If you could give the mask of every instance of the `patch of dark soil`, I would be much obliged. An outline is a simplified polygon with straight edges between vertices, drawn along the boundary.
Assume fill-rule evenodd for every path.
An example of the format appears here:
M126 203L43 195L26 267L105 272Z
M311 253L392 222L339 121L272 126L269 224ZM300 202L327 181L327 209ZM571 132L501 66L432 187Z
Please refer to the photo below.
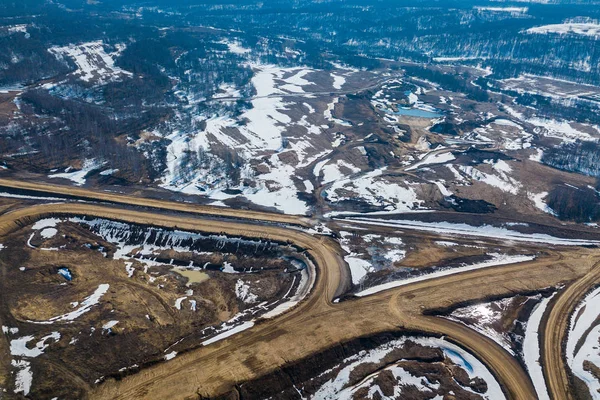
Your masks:
M446 135L454 136L459 135L461 131L459 129L456 124L449 122L444 121L436 124L429 129L430 132L435 133Z
M512 157L500 152L483 150L472 147L464 152L456 154L457 163L462 164L480 164L487 160L492 160L495 162L499 160L512 160Z
M461 198L454 195L445 198L438 203L445 208L450 208L457 212L474 213L479 214L492 213L497 210L497 207L493 204L483 200L474 200Z

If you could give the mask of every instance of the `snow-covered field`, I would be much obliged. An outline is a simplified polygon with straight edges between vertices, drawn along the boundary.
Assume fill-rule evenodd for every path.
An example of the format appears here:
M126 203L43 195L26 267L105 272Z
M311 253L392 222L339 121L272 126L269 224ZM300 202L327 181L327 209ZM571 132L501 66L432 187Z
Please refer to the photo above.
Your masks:
M600 315L600 288L596 288L585 297L572 314L566 345L566 353L567 363L573 374L583 381L587 386L592 398L598 398L598 393L600 393L600 381L595 375L592 370L585 366L586 361L600 368L600 352L598 343L600 338L600 325L594 325L596 320ZM578 343L582 343L581 347L577 348Z
M414 188L410 186L405 187L398 184L390 182L382 176L386 168L381 168L364 174L360 177L337 180L328 188L325 194L327 200L333 203L337 203L346 200L361 200L369 204L382 207L387 211L407 212L421 209L422 200L418 199Z
M131 72L123 70L115 65L115 59L116 55L125 49L125 45L116 46L117 50L112 53L106 53L103 41L95 41L59 47L52 47L48 50L60 60L69 59L74 62L77 68L72 74L84 82L89 83L103 84L124 78L134 76Z
M295 121L287 114L294 104L292 99L282 97L289 93L304 94L304 88L314 86L307 78L314 70L299 68L283 68L273 65L250 63L254 73L251 82L256 90L256 96L251 99L252 107L236 118L228 115L210 116L206 121L206 129L191 134L175 131L166 137L172 142L168 147L167 167L162 186L170 190L192 194L205 195L217 201L242 196L255 204L276 209L289 214L304 214L308 212L307 204L298 198L299 189L295 181L297 169L307 165L323 154L323 149L318 148L312 141L311 136L320 134L322 127L311 124L305 116ZM253 182L252 186L232 184L224 170L219 168L219 159L210 154L215 145L222 145L234 150L244 161L241 171L242 180ZM184 153L190 150L195 151L200 148L208 153L210 161L200 168L193 170L191 178L179 174ZM289 127L303 127L309 135L302 137L289 137ZM293 165L282 161L284 152L293 154L296 161ZM226 188L239 190L242 194L236 195L225 193ZM260 158L266 160L258 165L260 173L251 164ZM304 97L301 102L309 105L309 112L314 110Z
M355 237L352 233L345 231L340 231L340 238L339 240L341 248L347 253L344 258L350 269L352 281L354 285L359 285L368 273L375 270L373 263L372 253L377 253L378 258L390 264L401 261L405 256L406 252L400 237L393 237L371 234ZM357 240L367 247L368 254L362 252L358 253L353 251L354 247L351 243L352 240Z
M64 172L51 174L47 177L52 178L61 178L70 180L76 184L74 185L81 186L86 183L86 176L91 172L97 169L101 168L104 163L92 159L88 159L83 161L83 166L80 170L76 170L71 172L72 168L68 167Z
M456 235L480 237L485 237L493 239L508 240L517 242L540 243L555 245L574 246L599 245L600 241L580 239L571 239L555 237L547 234L535 233L527 234L505 228L486 225L478 226L474 226L462 223L438 222L427 222L407 220L385 220L360 217L362 218L350 218L345 220L363 224L393 227L401 229L405 229L418 230L437 233L441 235Z
M493 169L493 173L488 173L484 172L479 169L472 166L465 166L461 165L457 168L472 180L473 180L482 182L506 192L514 195L518 194L522 186L521 184L509 175L511 168L505 161L501 160L494 162L490 160L490 161L486 163L491 165Z
M586 23L566 22L568 23L546 25L530 28L525 32L532 34L546 34L550 33L559 34L571 34L596 37L600 35L600 24L596 23Z
M512 90L518 93L531 93L549 97L557 101L571 100L585 96L595 95L599 93L600 88L596 86L588 85L562 79L545 76L541 76L524 73L515 78L511 78L503 79L498 81L505 90Z
M526 324L525 331L525 336L523 342L523 358L529 374L531 378L538 396L539 400L550 400L542 368L540 361L541 355L539 335L540 324L546 309L549 303L555 294L551 296L544 298L535 306Z
M600 127L596 125L580 124L579 125L584 126L595 132L594 136L587 132L577 128L573 122L569 121L564 121L535 117L529 118L509 106L505 106L506 111L513 117L535 126L534 132L543 136L551 137L563 140L565 142L571 142L575 140L590 141L595 140L595 136L600 136Z

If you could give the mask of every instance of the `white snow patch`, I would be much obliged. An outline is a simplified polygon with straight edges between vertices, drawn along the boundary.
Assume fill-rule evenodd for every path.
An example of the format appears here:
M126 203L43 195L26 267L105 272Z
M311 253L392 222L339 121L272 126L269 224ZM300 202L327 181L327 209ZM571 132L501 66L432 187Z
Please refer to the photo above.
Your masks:
M308 110L310 114L314 114L316 110L309 104L305 102L303 104Z
M539 162L541 162L543 155L543 150L541 149L536 149L536 153L534 153L529 156L529 160Z
M47 228L53 228L55 227L57 223L61 222L61 220L56 218L45 218L38 221L34 224L32 225L32 229L35 230L39 230Z
M119 321L117 320L111 320L104 324L103 323L102 329L105 330L109 330L113 328L113 327L119 323Z
M349 267L353 284L357 286L367 274L373 270L373 267L370 262L359 257L365 255L352 252L349 246L350 241L348 238L353 235L349 232L341 231L339 242L343 250L347 253L344 258Z
M34 348L27 347L27 343L35 339L33 335L25 336L20 338L14 339L10 341L10 349L11 355L15 356L24 357L34 358L40 356L49 345L47 341L51 339L55 341L55 342L59 340L61 336L59 332L53 332L43 337L36 343Z
M528 7L502 7L478 6L473 7L479 11L501 12L503 12L513 14L523 14L527 13L528 9Z
M547 196L549 192L542 192L537 194L528 192L528 198L533 202L536 207L537 208L546 213L556 216L556 215L555 211L546 204L544 200Z
M125 267L128 277L130 278L133 276L135 269L136 268L132 267L133 263L131 262L125 262Z
M333 101L327 104L327 108L324 111L324 118L329 121L339 125L349 127L353 125L347 121L342 120L333 116L333 112L335 108L335 105L339 102L340 98L336 97Z
M227 273L233 274L237 274L238 272L233 268L232 264L228 262L224 262L222 272Z
M175 302L174 306L177 310L181 310L181 305L184 300L187 299L187 296L182 297L178 298L177 298Z
M554 237L546 234L535 233L527 234L503 228L496 227L488 225L474 226L462 223L438 222L429 222L406 220L383 220L368 218L351 218L345 221L349 220L355 223L394 227L402 229L409 229L427 231L443 235L447 234L452 235L459 235L479 237L485 237L504 240L510 240L515 242L544 243L554 245L576 246L599 245L600 241L581 239L570 239Z
M12 366L18 368L18 371L15 378L15 386L14 393L23 393L26 397L30 392L33 380L33 374L31 370L30 362L25 360L12 360L11 362Z
M40 233L43 238L47 239L51 238L55 236L57 232L57 229L53 228L45 228Z
M251 52L251 50L247 48L243 47L242 43L240 41L223 39L220 43L219 41L219 43L227 45L229 52L239 55L244 55L250 52Z
M305 191L308 193L312 193L314 190L314 186L310 180L304 180L303 183L305 187Z
M213 343L220 341L229 337L245 330L249 329L254 326L254 321L248 321L232 329L228 330L209 339L202 342L202 346L207 346Z
M132 73L115 66L113 55L105 52L103 41L98 41L88 42L75 45L73 44L61 47L55 46L48 49L57 59L62 60L66 57L72 58L78 68L72 74L85 82L89 82L96 78L98 84L103 84L119 80L124 77L132 77ZM124 49L125 45L119 45L120 51Z
M341 90L343 85L346 83L346 78L343 76L332 73L330 74L333 79L333 83L332 86L337 90Z
M563 35L565 34L569 34L595 37L600 36L600 24L596 23L578 23L570 22L572 23L553 24L540 26L527 29L526 32L530 34L546 34L551 33Z
M242 280L238 279L237 283L236 281L235 291L237 298L247 304L251 304L256 302L258 297L257 295L250 292L250 286Z
M118 172L120 170L118 169L108 169L99 173L99 175L104 176L108 176Z
M523 349L523 357L526 367L534 385L539 400L550 400L542 368L540 361L541 355L539 336L539 331L542 318L549 303L554 295L542 299L534 308L526 324L525 330L525 334L522 347Z
M18 333L19 331L20 330L16 327L10 327L3 325L2 326L2 333L7 335L9 334L13 335Z
M367 296L373 294L393 288L427 280L469 271L491 267L530 261L536 258L534 256L520 255L514 255L516 256L495 253L491 253L492 259L490 260L474 264L456 268L450 268L431 273L418 276L399 281L390 282L372 287L357 293L355 295L359 297Z
M437 153L425 156L424 159L407 168L406 167L406 171L414 170L426 165L437 164L443 164L456 159L452 152L444 152L442 153Z
M99 168L105 163L103 162L99 162L93 159L88 159L84 161L83 169L72 172L67 172L59 173L48 175L49 178L61 178L70 180L74 182L78 186L83 186L86 182L86 177L90 172Z
M39 324L52 324L55 322L61 322L66 321L71 322L89 311L94 305L98 304L103 295L108 291L110 284L100 284L93 294L84 299L80 304L79 308L69 313L54 317L53 317L46 321L27 321L29 322Z

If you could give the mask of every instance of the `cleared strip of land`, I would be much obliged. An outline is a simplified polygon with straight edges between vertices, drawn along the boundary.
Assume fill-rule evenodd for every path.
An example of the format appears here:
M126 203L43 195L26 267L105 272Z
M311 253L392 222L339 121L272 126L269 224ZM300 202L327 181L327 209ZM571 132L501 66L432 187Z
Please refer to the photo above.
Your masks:
M308 218L298 216L249 210L234 209L223 207L185 203L140 197L103 191L91 190L77 187L25 181L0 178L0 187L16 190L30 191L39 193L75 197L91 201L101 201L127 205L138 206L196 214L270 222L305 226L309 226Z

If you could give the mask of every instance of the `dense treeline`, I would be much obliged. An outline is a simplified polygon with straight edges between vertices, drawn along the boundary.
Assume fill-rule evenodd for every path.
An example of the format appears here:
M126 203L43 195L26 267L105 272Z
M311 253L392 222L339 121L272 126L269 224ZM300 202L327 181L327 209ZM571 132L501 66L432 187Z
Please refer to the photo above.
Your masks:
M526 92L519 92L512 90L502 89L497 80L486 77L480 77L475 82L481 87L485 87L494 92L513 97L515 103L525 106L522 110L526 117L530 117L534 116L551 119L565 120L591 124L600 124L600 103L591 99L575 97L563 98L555 98L534 93ZM502 103L506 104L510 101L504 97Z
M585 141L578 141L573 143L565 144L561 146L550 148L544 151L542 158L542 162L555 168L571 172L576 172L595 177L600 177L600 147L597 142Z
M536 94L524 93L516 97L516 102L527 107L526 110L531 110L529 114L544 118L553 119L575 121L582 123L595 124L600 124L600 104L590 101L579 99L569 99L567 102L562 99L555 100L551 98Z
M489 97L488 92L472 84L467 76L463 76L458 73L456 74L446 73L439 70L427 68L419 66L404 66L407 75L420 78L425 79L438 84L446 90L464 93L470 98L477 101L488 101Z
M547 204L556 214L560 219L567 220L571 220L577 222L588 222L600 220L600 198L595 190L588 188L576 188L564 185L560 185L551 190L547 198Z
M275 0L263 3L248 0L236 1L155 0L142 4L132 0L92 2L63 0L59 3L40 0L8 1L0 5L0 49L0 86L34 84L19 100L26 119L0 128L2 150L6 152L38 152L54 167L62 166L73 158L94 158L109 160L112 166L139 177L138 171L155 178L164 169L168 142L164 137L175 131L185 134L201 131L203 118L213 115L238 115L250 106L244 99L226 104L205 101L221 91L235 89L236 96L247 98L254 93L251 68L240 55L230 52L225 40L236 40L249 49L254 60L286 66L305 65L329 70L336 61L360 68L377 68L391 60L435 63L437 57L458 57L460 62L494 69L494 78L514 76L525 72L568 77L581 82L600 83L600 54L593 38L571 35L540 35L524 33L532 26L554 23L582 15L598 19L600 11L565 4L540 6L529 3L527 13L497 12L478 10L486 1L451 1L437 8L422 0L407 0L400 4L394 0L327 2ZM69 74L77 66L68 58L59 61L48 49L53 46L66 46L94 40L101 41L117 66L134 74L98 84L81 81ZM596 107L590 100L570 104L531 94L514 94L518 104L534 107L537 116L600 123ZM600 172L596 145L576 143L567 147L551 149L544 155L544 162L555 167L597 176ZM464 93L475 101L489 101L486 84L475 85L458 69L448 74L435 67L406 66L407 74L432 81L449 90ZM217 163L219 170L238 181L241 162L233 151L208 157L201 149L189 149L178 163L178 173L182 179L189 179L193 170ZM446 124L435 128L455 134L470 127ZM156 137L146 144L136 141L144 130ZM49 78L61 85L42 90L39 85ZM13 28L19 24L26 24L25 30Z
M75 159L95 159L105 161L114 169L119 169L122 175L133 182L137 182L154 169L149 161L138 151L117 139L121 135L137 132L164 116L164 109L150 109L135 118L121 119L115 118L113 113L108 113L107 109L93 104L55 97L43 90L30 90L22 95L22 109L25 115L29 115L32 121L36 121L37 115L53 115L51 122L45 124L42 118L38 127L34 124L19 133L27 133L32 148L51 166L57 167L66 166Z
M207 4L186 10L185 19L195 23L205 23L209 19L210 25L228 29L244 26L243 32L257 36L270 37L286 36L301 39L306 43L313 42L316 53L332 54L352 65L360 67L376 63L376 58L422 62L433 62L438 57L458 58L469 64L468 59L478 59L471 63L492 67L494 71L504 77L517 75L524 72L574 78L582 82L600 83L600 57L594 38L579 35L527 34L526 29L539 25L561 23L566 19L586 16L592 20L600 18L597 7L583 8L563 3L541 6L529 4L526 12L498 12L479 10L474 6L486 6L485 2L445 2L444 7L432 8L429 3L417 1L402 2L386 1L373 1L360 3L344 2L322 4L311 2L273 2L258 9L241 5L220 13Z
M47 44L37 39L39 32L35 29L30 29L31 33L18 32L4 36L0 36L0 75L0 85L26 84L54 76L59 74L68 72L69 68L65 65L57 60L54 56L47 51Z
M25 13L27 9L39 13L36 24L47 28L39 40L47 45L49 39L62 44L96 38L125 41L152 36L153 26L167 26L187 29L191 26L213 26L234 31L268 62L309 65L318 68L330 68L329 60L339 60L358 67L371 68L381 65L377 59L409 60L417 62L432 62L438 57L454 57L488 66L500 77L516 76L523 73L549 75L590 83L600 83L600 57L594 38L580 35L526 34L528 28L545 24L560 23L569 18L600 19L598 7L581 7L562 3L542 6L529 3L527 12L497 12L481 10L473 6L485 6L485 1L448 2L442 7L431 8L427 2L414 0L400 4L396 1L340 2L323 4L311 1L236 2L232 4L221 1L199 2L181 1L173 2L153 1L141 6L125 2L95 2L88 4L74 0L77 4L69 14L51 2L29 0L23 4L6 2L4 10L0 4L0 15ZM129 51L139 59L162 58L171 46L149 41L132 47ZM196 38L176 30L165 33L166 40L188 49ZM13 68L15 82L19 70L33 73L34 69L23 64L23 68ZM285 54L286 47L299 50L301 55ZM124 60L122 65L138 72L140 65L128 65ZM99 14L105 17L100 24L94 16ZM35 52L35 58L44 55L41 49ZM196 33L215 34L197 28ZM130 18L114 18L113 15L124 15ZM164 39L154 38L158 43Z

